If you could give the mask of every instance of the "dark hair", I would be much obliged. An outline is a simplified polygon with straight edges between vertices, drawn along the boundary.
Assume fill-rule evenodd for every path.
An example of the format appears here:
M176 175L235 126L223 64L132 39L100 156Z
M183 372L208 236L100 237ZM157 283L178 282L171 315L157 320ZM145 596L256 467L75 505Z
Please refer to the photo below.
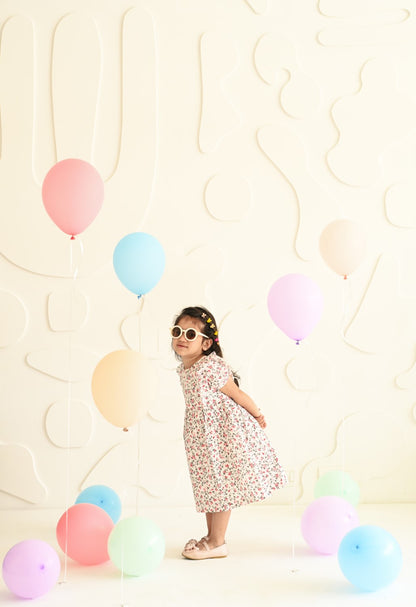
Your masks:
M174 325L177 325L181 319L187 316L199 320L203 325L203 332L208 338L212 340L212 343L210 347L203 351L204 356L215 352L217 356L223 358L222 350L219 341L217 322L211 312L204 307L200 306L185 307L174 320ZM239 376L233 372L234 381L239 387L239 381L238 383Z

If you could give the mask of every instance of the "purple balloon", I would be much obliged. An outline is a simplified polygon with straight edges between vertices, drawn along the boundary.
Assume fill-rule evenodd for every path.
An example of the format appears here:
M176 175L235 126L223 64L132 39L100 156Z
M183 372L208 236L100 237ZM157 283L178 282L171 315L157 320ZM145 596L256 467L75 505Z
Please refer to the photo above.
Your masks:
M24 540L13 546L7 553L3 561L3 565L2 569L4 581L10 591L20 598L29 599L33 599L45 594L54 586L58 579L60 572L60 561L56 552L50 545L43 541L39 540Z
M335 554L337 551L342 540L347 533L359 525L358 517L355 509L350 502L337 496L323 496L313 501L304 511L301 522L301 528L302 534L306 542L317 552L323 554Z
M323 311L323 297L319 286L310 278L301 274L288 274L275 281L270 290L268 296L268 307L269 313L274 323L290 338L294 340L298 343L303 339L308 336L320 319Z

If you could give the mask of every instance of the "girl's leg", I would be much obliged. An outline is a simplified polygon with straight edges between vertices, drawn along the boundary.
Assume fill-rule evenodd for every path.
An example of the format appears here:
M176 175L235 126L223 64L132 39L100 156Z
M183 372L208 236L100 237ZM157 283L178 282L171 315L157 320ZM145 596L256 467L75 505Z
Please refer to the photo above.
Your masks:
M202 548L202 541L207 541L209 538L211 534L212 524L212 514L214 513L207 513L209 512L205 513L206 517L207 531L206 535L198 542L196 540L192 539L187 542L185 546L185 549L190 548L193 546L197 545Z
M207 512L206 515L207 530L207 534L206 537L210 537L212 529L212 513Z
M221 546L225 543L225 536L227 529L231 513L231 509L227 511L210 513L207 513L207 518L208 530L209 534L207 540L208 545L210 549Z

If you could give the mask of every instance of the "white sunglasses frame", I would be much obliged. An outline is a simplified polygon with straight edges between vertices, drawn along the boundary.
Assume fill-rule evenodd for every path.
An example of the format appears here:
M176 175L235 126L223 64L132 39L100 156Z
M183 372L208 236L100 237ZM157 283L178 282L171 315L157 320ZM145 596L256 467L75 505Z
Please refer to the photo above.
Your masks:
M178 325L174 325L176 326L170 328L170 331L172 339L179 339L183 334L185 337L186 341L191 342L195 341L198 335L208 339L210 338L206 335L202 333L191 327L189 327L186 329L181 329L183 328ZM194 339L189 339L186 334L188 330L196 331L195 332L196 334ZM172 331L176 328L180 329L181 333L176 337L172 335Z

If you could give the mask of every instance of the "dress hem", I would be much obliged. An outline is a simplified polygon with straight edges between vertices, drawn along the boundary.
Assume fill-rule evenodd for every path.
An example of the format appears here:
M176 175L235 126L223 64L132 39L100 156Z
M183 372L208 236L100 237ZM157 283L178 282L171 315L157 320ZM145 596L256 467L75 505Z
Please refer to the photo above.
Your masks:
M217 510L200 509L196 506L196 513L203 513L207 514L209 513L224 512L245 506L246 506L264 501L270 497L273 492L284 487L288 482L285 477L279 484L269 490L269 492L263 497L256 499L246 500L233 505L228 505L228 507L223 509Z

